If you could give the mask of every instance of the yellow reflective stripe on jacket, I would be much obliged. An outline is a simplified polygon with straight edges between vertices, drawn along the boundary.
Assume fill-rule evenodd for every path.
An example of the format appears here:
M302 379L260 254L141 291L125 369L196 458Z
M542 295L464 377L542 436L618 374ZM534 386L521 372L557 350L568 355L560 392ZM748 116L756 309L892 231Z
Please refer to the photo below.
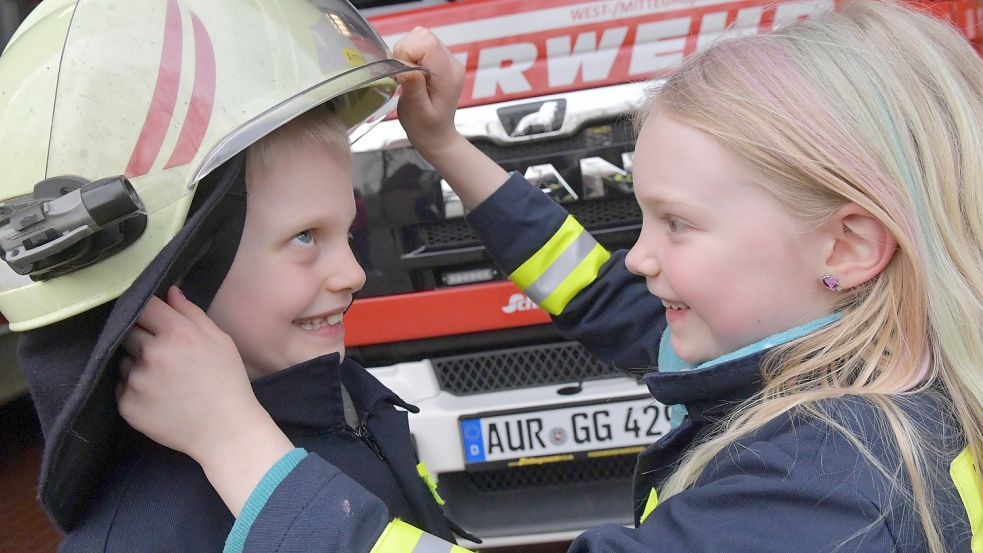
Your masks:
M554 291L551 295L539 304L541 308L550 313L556 315L560 314L571 300L582 290L596 279L601 268L610 257L610 253L600 245L595 243L594 247L582 261ZM585 231L584 235L590 236Z
M657 491L655 488L651 489L651 490L640 518L640 523L644 521L649 515L657 506L659 502Z
M960 497L968 515L972 534L971 547L971 553L983 553L983 497L981 497L981 484L979 474L974 464L972 454L968 446L950 463L950 475L959 493Z
M391 521L375 544L370 553L473 553L466 549L436 537L398 519Z
M446 503L439 494L437 490L437 484L424 462L419 462L416 467L418 473L430 491L438 505L442 506Z
M573 217L568 215L564 222L554 235L534 254L509 275L510 279L526 292L528 296L542 308L551 314L558 315L575 296L595 279L601 267L610 257L610 253L601 246L596 241Z

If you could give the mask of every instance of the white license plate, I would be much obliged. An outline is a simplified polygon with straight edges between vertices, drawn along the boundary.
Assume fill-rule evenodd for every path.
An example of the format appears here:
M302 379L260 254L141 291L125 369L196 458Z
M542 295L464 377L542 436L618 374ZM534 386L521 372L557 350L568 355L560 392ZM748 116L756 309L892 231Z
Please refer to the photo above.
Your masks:
M460 423L466 463L471 464L516 461L521 464L540 458L566 455L570 459L595 450L616 450L648 445L669 431L669 419L666 407L647 396L614 401L531 411L504 413L462 418ZM562 457L550 460L567 460Z

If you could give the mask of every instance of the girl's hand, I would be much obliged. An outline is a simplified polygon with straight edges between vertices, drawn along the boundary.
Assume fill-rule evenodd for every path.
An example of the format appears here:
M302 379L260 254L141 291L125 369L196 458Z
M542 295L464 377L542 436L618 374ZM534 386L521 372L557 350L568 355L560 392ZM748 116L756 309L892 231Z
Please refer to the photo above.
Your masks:
M398 78L403 88L398 106L398 116L411 142L426 157L431 152L439 151L459 138L454 123L454 116L463 85L465 72L464 66L430 30L422 27L416 27L396 43L393 48L394 57L408 63L424 67L430 73L412 72L401 74Z
M477 149L457 131L453 120L463 85L465 72L464 66L430 30L418 26L394 45L394 56L403 61L424 67L430 73L412 72L400 74L399 80L403 87L398 106L399 119L413 145L447 182L458 195L466 209L473 209L487 198L507 180L508 175L497 163Z
M241 358L231 338L214 324L201 309L185 298L177 288L173 287L167 292L167 303L153 296L122 344L126 353L120 363L121 380L117 388L118 409L121 415L130 425L160 444L187 454L201 464L208 478L233 513L237 515L252 490L269 468L293 447L255 398Z

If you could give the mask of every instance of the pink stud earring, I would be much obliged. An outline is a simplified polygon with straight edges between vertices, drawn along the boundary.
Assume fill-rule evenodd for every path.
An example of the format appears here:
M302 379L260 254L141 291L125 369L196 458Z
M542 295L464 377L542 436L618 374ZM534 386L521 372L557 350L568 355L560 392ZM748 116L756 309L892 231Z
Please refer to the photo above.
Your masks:
M819 277L822 283L828 290L833 291L843 291L839 284L836 276L826 274Z

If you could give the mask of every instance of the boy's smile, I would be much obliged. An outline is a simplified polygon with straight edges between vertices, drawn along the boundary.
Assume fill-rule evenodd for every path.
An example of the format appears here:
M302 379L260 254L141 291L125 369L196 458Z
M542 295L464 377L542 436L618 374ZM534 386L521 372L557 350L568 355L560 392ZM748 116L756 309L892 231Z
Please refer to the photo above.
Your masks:
M625 263L631 271L645 277L649 291L662 300L672 332L671 342L678 356L687 361L699 364L829 313L831 297L818 283L821 242L815 228L793 216L773 194L755 183L761 181L739 159L707 134L678 122L657 110L646 120L636 144L635 192L643 213L643 228Z
M321 334L325 334L333 329L338 329L343 330L342 323L344 311L339 311L332 314L325 314L313 317L295 320L294 324L301 327L302 329L315 332L325 330L325 332L318 332Z
M209 316L234 339L251 378L256 378L325 354L337 352L344 356L344 314L352 302L352 296L364 285L365 275L352 254L348 240L349 227L356 213L348 165L326 146L304 137L287 137L260 162L247 163L247 214L241 240L234 262L208 311Z

